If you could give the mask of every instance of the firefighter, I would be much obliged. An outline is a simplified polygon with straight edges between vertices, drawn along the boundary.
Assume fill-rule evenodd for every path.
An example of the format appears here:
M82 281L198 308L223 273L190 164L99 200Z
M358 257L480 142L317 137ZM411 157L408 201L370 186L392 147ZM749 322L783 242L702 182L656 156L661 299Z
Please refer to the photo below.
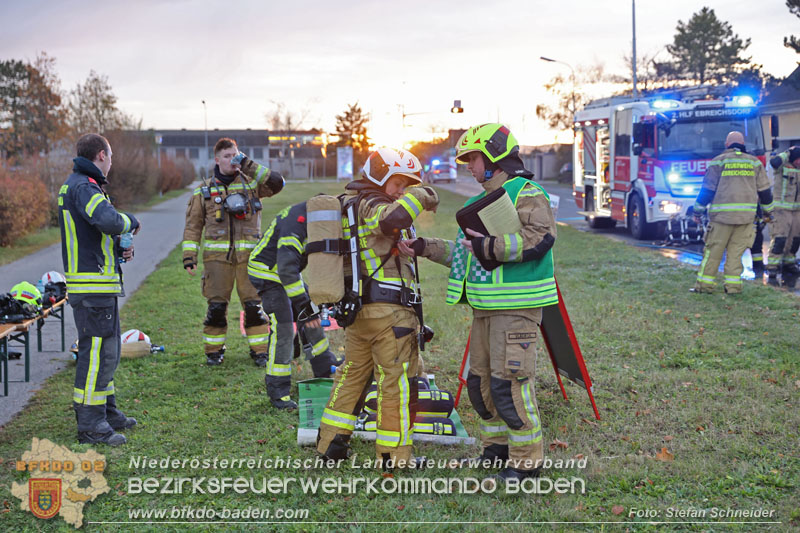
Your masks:
M542 307L558 302L551 249L556 237L556 227L548 196L542 187L532 180L533 174L525 169L519 155L518 142L508 128L496 123L477 126L466 131L457 144L457 162L464 164L485 191L467 201L468 205L501 187L505 188L515 206L522 227L518 232L501 235L482 235L468 228L466 237L460 230L456 242L429 238L402 243L401 248L450 267L447 294L447 304L467 303L473 310L467 385L471 403L481 419L481 439L483 450L479 460L501 461L505 466L495 477L501 482L538 476L543 458L542 429L535 398L534 387L537 332L542 319Z
M114 383L114 374L120 359L120 327L117 300L123 293L120 256L129 261L133 258L132 247L123 251L119 246L119 235L127 232L138 233L142 225L133 215L119 212L113 207L103 189L111 166L112 151L107 139L97 134L86 134L79 138L73 172L60 189L58 198L62 256L69 299L79 337L73 397L73 407L76 415L79 443L101 443L116 446L126 443L125 436L116 432L136 426L136 419L127 416L117 407Z
M773 284L777 284L777 275L782 272L783 283L793 286L800 271L796 262L796 255L800 246L800 146L794 146L770 159L770 165L774 168L773 193L775 203L774 220L770 226L771 241L768 250L767 265L768 281Z
M412 467L412 437L418 387L418 316L412 308L418 297L412 258L398 254L396 246L399 239L408 237L413 222L423 210L434 211L438 203L438 196L432 188L414 186L422 183L420 162L412 153L381 147L368 157L359 179L348 184L343 201L345 213L352 207L357 219L351 230L358 232L360 285L362 307L346 330L345 361L336 372L330 398L324 409L317 440L317 451L329 459L345 459L348 455L350 437L374 376L378 389L376 452L378 463L385 469ZM346 225L345 239L349 239L350 225Z
M726 137L724 151L709 162L701 189L693 207L695 222L701 223L703 215L707 212L710 220L705 237L705 249L695 285L691 292L712 293L715 286L715 277L723 255L727 251L724 269L724 291L729 294L742 293L741 273L743 269L741 259L745 250L753 244L755 235L754 223L758 203L762 206L764 220L770 220L773 207L769 181L762 163L756 157L746 153L743 134L733 130Z
M272 222L250 256L248 267L249 278L261 298L262 306L272 325L270 336L265 382L268 395L273 406L280 409L295 409L298 405L290 398L291 372L290 362L293 354L294 322L298 322L298 336L304 340L301 344L309 347L306 356L310 358L314 377L331 377L331 367L339 366L340 362L332 352L301 276L301 272L307 264L308 259L305 249L307 242L306 203L302 202L283 209Z
M220 138L214 147L215 161L214 175L209 182L195 190L189 202L182 246L184 267L191 276L195 275L201 238L204 233L202 291L208 303L203 333L205 355L207 365L220 365L224 358L227 323L227 307L235 284L244 311L244 325L251 357L257 366L264 367L267 363L268 325L260 306L258 294L247 276L247 263L249 255L259 241L261 198L273 196L281 191L285 181L280 174L251 160L238 150L236 142L229 138Z

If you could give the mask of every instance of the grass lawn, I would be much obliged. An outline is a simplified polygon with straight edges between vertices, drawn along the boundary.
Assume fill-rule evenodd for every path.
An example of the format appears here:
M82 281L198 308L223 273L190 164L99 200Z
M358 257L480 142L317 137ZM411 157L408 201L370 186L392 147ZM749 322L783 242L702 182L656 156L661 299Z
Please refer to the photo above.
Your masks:
M586 492L575 494L406 494L366 493L363 483L355 494L304 493L294 484L286 494L128 494L129 478L203 477L351 478L379 478L379 473L346 465L339 469L147 468L132 466L132 458L314 458L314 449L296 447L297 413L277 412L269 407L261 370L251 364L243 338L231 327L225 361L221 367L206 368L202 354L201 325L205 310L198 277L189 278L180 267L180 249L176 249L131 298L122 313L123 330L134 327L149 333L154 343L166 345L166 353L122 362L115 379L121 407L140 424L128 433L130 443L120 448L97 447L111 463L105 475L113 491L85 506L85 522L128 521L130 509L169 509L186 506L240 509L308 509L308 517L293 524L262 524L264 530L291 531L480 531L493 522L500 531L527 531L532 527L521 522L577 522L551 525L553 531L656 530L644 521L756 521L749 525L670 524L666 530L726 531L797 530L800 512L798 331L800 299L765 286L747 285L741 296L689 294L696 271L655 253L561 226L555 248L556 271L593 383L602 421L595 420L585 391L569 383L570 404L563 401L547 355L540 350L536 387L547 457L554 460L586 458L587 468L552 468L544 471L545 478L583 479ZM83 452L88 446L75 444L75 424L70 402L73 375L69 370L51 378L22 413L0 432L0 499L9 511L0 514L0 531L72 529L59 518L44 522L21 510L10 492L11 481L24 482L29 475L12 469L35 435ZM447 269L424 260L421 264L427 318L437 335L425 353L426 365L440 387L454 391L470 319L469 309L444 305ZM438 214L424 213L416 225L419 235L455 236L454 214L464 199L444 191ZM326 184L292 185L275 200L265 200L265 219L287 204L303 200L316 192L336 192L341 186ZM427 445L417 446L416 453L436 460L477 455L479 447ZM396 479L485 477L484 471L436 469L399 475ZM136 531L211 530L219 524L137 524ZM713 510L774 509L772 518L714 518ZM464 393L460 413L471 436L478 434L478 421ZM353 441L359 461L374 456L373 442ZM706 509L706 518L669 516L670 510ZM131 524L86 525L86 530L130 530ZM226 530L251 531L253 524L225 524ZM336 350L341 350L343 334L335 331L330 337ZM299 380L312 375L305 362L294 374ZM237 304L230 306L229 323L238 324ZM633 509L653 511L649 518L630 516ZM405 525L377 525L368 522L413 522ZM602 526L585 522L621 522Z
M0 247L0 266L13 262L46 247L59 242L60 234L58 227L47 227L39 230L22 238L10 246ZM162 202L181 195L187 190L185 189L174 190L169 191L162 196L155 195L145 203L133 206L129 211L135 212L148 209Z

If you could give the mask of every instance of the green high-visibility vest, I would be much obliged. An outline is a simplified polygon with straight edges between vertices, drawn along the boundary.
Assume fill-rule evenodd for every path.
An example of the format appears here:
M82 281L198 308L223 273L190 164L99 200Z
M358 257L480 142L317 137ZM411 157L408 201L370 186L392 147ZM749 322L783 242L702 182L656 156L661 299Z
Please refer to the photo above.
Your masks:
M558 303L558 297L554 275L552 249L540 259L516 263L508 261L490 272L482 268L477 259L458 242L464 238L464 233L459 230L449 276L446 300L448 304L467 303L472 307L478 309L516 309L541 307ZM546 191L536 183L523 177L515 177L502 183L515 207L522 187L530 183L541 190L549 200ZM465 207L487 195L485 191L471 198L465 203Z

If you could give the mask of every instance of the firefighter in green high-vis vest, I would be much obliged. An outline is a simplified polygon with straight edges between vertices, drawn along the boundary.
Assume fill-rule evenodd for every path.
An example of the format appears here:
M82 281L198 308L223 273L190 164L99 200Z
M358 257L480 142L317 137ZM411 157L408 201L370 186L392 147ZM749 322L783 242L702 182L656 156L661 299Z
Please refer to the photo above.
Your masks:
M401 252L426 257L451 268L447 288L447 304L467 303L473 310L467 385L470 400L481 419L481 439L483 450L479 460L503 466L496 478L503 482L537 476L543 459L542 429L534 392L536 345L543 306L557 303L558 298L553 269L552 247L556 236L556 227L548 196L541 186L532 181L533 174L524 168L516 139L506 127L500 124L486 124L468 129L457 143L457 161L465 165L485 191L467 200L466 206L501 187L505 189L514 205L522 227L518 232L499 235L482 235L469 229L466 237L460 229L456 242L423 237L401 243Z

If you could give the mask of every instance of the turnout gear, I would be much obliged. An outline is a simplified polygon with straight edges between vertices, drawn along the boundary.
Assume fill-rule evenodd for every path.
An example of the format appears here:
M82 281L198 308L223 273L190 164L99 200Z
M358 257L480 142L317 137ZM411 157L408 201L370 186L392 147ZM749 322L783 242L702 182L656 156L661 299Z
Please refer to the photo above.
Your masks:
M541 307L558 302L551 249L556 239L556 228L547 193L537 184L521 176L512 177L502 171L481 184L485 191L467 201L467 206L501 187L505 188L516 210L523 227L516 233L471 239L474 255L461 244L465 234L460 230L456 242L427 238L413 246L425 257L450 267L447 295L447 304L466 303L473 308L469 369L467 380L468 393L474 409L481 418L481 439L486 459L504 458L506 449L509 462L503 466L532 471L543 459L542 430L533 387L535 375L536 343L542 314ZM501 264L489 272L481 266L481 258L489 258ZM481 128L468 130L476 138Z
M73 171L59 191L58 199L62 255L66 281L78 336L73 402L80 442L102 442L112 445L124 444L125 439L114 432L113 428L124 424L127 418L117 407L113 377L119 363L121 347L117 297L123 295L122 276L119 260L118 238L120 234L137 230L139 221L132 215L116 211L101 186L108 182L101 171L87 158L76 157Z
M307 265L308 257L306 253L308 216L306 203L300 203L281 210L271 223L251 254L248 266L249 279L258 292L264 312L268 315L272 325L268 338L265 382L269 398L274 406L281 408L289 408L291 379L291 362L294 350L294 340L295 336L293 322L297 322L298 335L308 347L307 353L315 377L330 377L333 368L340 363L330 349L322 327L308 327L307 323L317 317L318 313L309 296L300 273ZM337 210L339 228L341 226L341 216Z
M793 268L797 260L796 255L800 246L800 167L800 147L792 147L791 149L781 153L771 159L770 164L774 169L773 192L775 203L774 219L770 226L771 241L769 246L766 267L770 277L774 278L783 270L785 274L792 275L789 269Z
M348 184L343 202L344 211L347 216L344 239L357 234L357 263L344 270L352 273L353 279L347 281L355 318L346 328L345 361L335 374L332 391L323 413L317 443L317 451L327 457L347 457L349 439L364 403L367 390L374 376L378 389L376 428L376 455L383 466L406 466L411 462L413 429L418 392L418 333L420 324L412 306L419 301L413 260L395 254L397 239L410 237L411 225L423 209L434 210L439 201L435 194L418 187L411 188L396 201L374 187L385 182L377 170L378 162L390 160L386 152L380 150L369 157L372 162L366 172L368 179Z
M745 250L753 244L755 235L754 222L759 202L765 214L770 214L774 209L767 176L762 163L755 157L743 151L740 146L734 144L709 162L701 189L692 211L701 215L708 212L710 223L705 236L705 247L695 286L695 292L713 293L716 274L723 255L727 251L725 266L725 293L740 293L742 289L741 273L743 269L741 259Z
M284 182L280 174L245 158L241 163L242 170L233 176L222 175L217 166L210 182L195 189L188 206L182 247L184 268L196 267L202 238L204 270L202 278L203 294L208 302L208 311L203 330L204 346L208 365L220 364L227 331L226 308L235 285L245 313L245 331L250 349L256 354L268 352L268 328L266 320L258 311L259 298L247 275L247 261L260 236L260 198L273 196L281 190Z

